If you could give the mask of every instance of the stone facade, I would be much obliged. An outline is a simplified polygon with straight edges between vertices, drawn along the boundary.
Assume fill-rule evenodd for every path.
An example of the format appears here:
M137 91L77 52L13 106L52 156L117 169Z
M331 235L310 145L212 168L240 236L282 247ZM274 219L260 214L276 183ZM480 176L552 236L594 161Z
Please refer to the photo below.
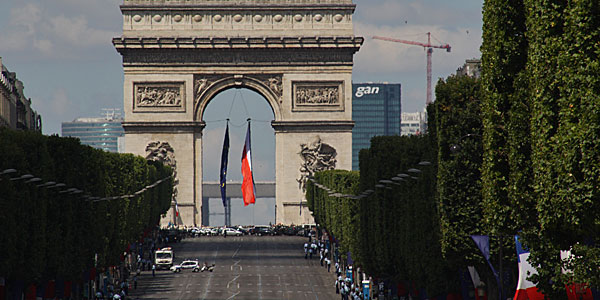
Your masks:
M162 224L175 221L188 225L200 224L202 208L202 145L203 113L210 100L224 90L237 87L249 88L261 94L273 109L276 146L276 182L277 222L288 224L314 223L305 205L300 216L300 204L304 199L302 188L298 181L302 176L302 145L317 140L335 150L335 169L350 169L352 142L352 89L351 80L353 56L364 40L352 34L352 16L355 6L348 0L280 0L276 1L254 0L125 0L121 8L124 19L123 36L112 39L116 49L123 57L124 74L125 147L127 152L143 155L147 144L159 141L169 143L177 160L177 173L179 178L177 200L182 220L175 220L172 210Z
M42 128L42 122L41 117L31 106L31 99L25 97L24 92L24 85L17 77L16 73L10 71L4 66L0 56L0 127L6 127L19 130L31 130L41 132Z

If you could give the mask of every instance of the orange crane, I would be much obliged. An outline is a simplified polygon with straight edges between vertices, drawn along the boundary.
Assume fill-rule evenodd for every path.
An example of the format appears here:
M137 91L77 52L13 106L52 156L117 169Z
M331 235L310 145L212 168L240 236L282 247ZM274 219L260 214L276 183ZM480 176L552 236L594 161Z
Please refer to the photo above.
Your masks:
M427 43L423 43L419 42L392 38L387 37L373 36L372 38L374 39L393 42L401 43L405 44L421 46L427 51L427 93L426 104L429 105L432 101L431 81L432 73L432 53L434 48L446 49L447 52L451 52L451 47L449 44L439 45L435 45L431 44L431 33L427 31Z

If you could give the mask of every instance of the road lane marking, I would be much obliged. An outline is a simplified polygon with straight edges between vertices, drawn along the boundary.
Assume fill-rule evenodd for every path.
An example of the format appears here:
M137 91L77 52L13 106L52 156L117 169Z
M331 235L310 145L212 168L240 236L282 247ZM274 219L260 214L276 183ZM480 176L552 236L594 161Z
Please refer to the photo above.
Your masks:
M238 245L238 247L235 252L232 256L233 259L236 255L237 256L238 253L241 247L241 245Z
M239 290L238 292L234 294L228 298L226 299L228 300L232 299L240 293Z
M208 288L210 285L214 273L212 272L211 271L206 282L205 289L204 289L205 291L202 297L203 300L207 300L206 299L208 295ZM215 261L218 254L219 247L218 245L213 255L213 262Z
M233 281L238 280L236 279L240 277L240 275L237 275L237 276L232 279L232 280L228 282L227 287L229 290L230 285Z

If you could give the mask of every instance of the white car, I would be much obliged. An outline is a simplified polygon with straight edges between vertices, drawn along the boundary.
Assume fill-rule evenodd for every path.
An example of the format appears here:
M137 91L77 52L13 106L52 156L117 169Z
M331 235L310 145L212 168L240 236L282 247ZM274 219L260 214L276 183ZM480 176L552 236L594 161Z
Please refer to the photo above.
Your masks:
M170 269L173 273L178 273L185 269L191 269L193 273L194 272L199 272L200 270L199 264L197 260L184 260L181 264L177 265L173 265Z
M244 234L240 231L232 228L227 228L223 231L227 234L225 235L234 236L240 236Z

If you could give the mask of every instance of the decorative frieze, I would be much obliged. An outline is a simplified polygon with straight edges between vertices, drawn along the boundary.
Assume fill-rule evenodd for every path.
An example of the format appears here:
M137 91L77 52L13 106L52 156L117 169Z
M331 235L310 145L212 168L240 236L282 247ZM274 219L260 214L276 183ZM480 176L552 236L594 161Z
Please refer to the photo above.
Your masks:
M126 36L135 35L135 31L145 31L164 32L177 31L179 36L190 36L197 35L206 36L204 32L214 34L214 30L227 31L235 31L235 36L266 36L279 35L281 30L304 30L316 36L328 35L341 36L353 36L352 17L355 5L342 4L318 5L313 7L297 6L284 7L266 6L256 7L235 5L229 2L229 5L217 6L202 6L196 7L192 5L184 7L171 6L137 5L125 5L121 7L123 12L123 30Z
M332 82L330 81L316 81L312 82L292 82L292 111L338 111L344 109L343 92L343 82L339 81Z
M133 97L134 101L133 110L134 112L143 111L185 111L185 91L183 82L144 82L142 83L134 83L134 93Z

